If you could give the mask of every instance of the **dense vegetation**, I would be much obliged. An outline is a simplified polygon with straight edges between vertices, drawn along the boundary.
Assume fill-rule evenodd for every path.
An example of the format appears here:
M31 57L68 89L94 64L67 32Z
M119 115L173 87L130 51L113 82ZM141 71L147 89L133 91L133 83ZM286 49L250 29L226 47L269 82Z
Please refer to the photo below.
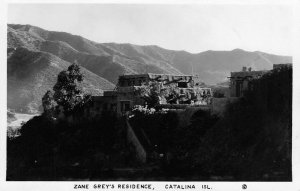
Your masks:
M208 174L216 176L225 176L232 177L236 180L291 180L291 157L292 125L292 67L284 67L272 71L261 78L252 82L252 89L239 102L229 105L225 116L221 119L203 135L196 151L191 156L192 163L197 171L203 175Z
M70 125L66 122L53 123L44 116L38 116L27 122L21 129L21 136L14 139L9 139L7 149L7 180L57 180L80 179L108 179L112 176L110 172L111 167L130 166L130 162L134 162L134 159L129 156L128 151L125 149L126 145L123 124L112 115L108 113L94 120Z

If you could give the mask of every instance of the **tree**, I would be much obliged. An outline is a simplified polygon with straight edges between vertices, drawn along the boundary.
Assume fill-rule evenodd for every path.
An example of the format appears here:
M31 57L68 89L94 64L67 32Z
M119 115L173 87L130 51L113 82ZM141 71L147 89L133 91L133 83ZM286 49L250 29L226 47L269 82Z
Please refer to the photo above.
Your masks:
M167 85L166 93L165 98L166 96L166 100L168 104L175 104L179 101L180 97L179 93L179 89L171 85L169 85L168 87Z
M179 91L177 87L173 85L163 85L162 83L154 81L155 82L151 82L147 85L143 85L137 89L135 90L137 95L140 95L143 100L144 98L146 105L150 108L154 108L159 105L161 101L162 101L169 104L177 103L180 98Z
M158 82L150 82L149 85L142 85L141 88L138 89L139 93L138 93L145 101L147 105L151 108L153 108L159 104L161 98L162 99L164 97L164 93L161 88L161 84Z
M81 72L80 67L75 61L73 64L69 66L67 70L65 71L60 72L58 75L57 81L53 88L54 92L54 95L51 91L47 91L42 100L43 100L43 104L44 110L46 114L50 114L55 106L56 109L57 108L55 104L55 103L63 108L65 114L67 115L72 113L76 107L80 107L81 106L88 100L89 100L90 96L83 93L78 84L79 83L83 81L83 75Z
M54 99L53 96L53 92L49 90L45 93L45 94L42 99L42 105L44 109L44 115L48 118L50 118L54 116L55 108L57 105L57 104Z
M89 95L84 94L81 90L78 85L78 82L82 82L83 80L83 74L81 73L79 65L75 62L73 64L68 67L67 71L63 71L59 73L57 82L53 88L54 92L54 99L57 103L58 105L63 107L65 114L68 114L72 112L76 106L79 106L84 104L87 100L89 96Z

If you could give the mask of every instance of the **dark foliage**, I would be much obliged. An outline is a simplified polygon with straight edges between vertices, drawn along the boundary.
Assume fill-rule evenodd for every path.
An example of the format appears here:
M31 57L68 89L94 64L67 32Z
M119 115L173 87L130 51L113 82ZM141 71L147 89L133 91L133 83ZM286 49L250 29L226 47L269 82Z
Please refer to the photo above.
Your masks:
M155 149L156 149L157 152L161 152L162 153L167 152L168 148L172 143L174 139L172 138L173 136L174 131L178 128L178 118L177 114L172 112L165 113L155 112L157 113L146 115L145 115L141 113L136 113L134 117L130 120L130 122L135 129L139 128L143 130L151 141L152 146L156 145Z
M135 113L135 116L129 121L135 129L142 129L146 134L151 142L152 147L148 152L156 152L164 154L165 158L163 162L161 167L166 176L176 176L183 177L187 175L191 175L193 168L193 163L191 163L191 153L196 151L200 145L201 139L205 135L206 131L210 129L218 120L217 116L212 115L212 117L208 111L199 110L192 116L190 124L183 127L179 127L179 113L170 111L166 112L156 112L152 114Z
M126 165L125 157L129 157L126 148L126 141L124 137L124 130L121 119L117 120L115 116L110 113L105 113L92 121L85 120L80 123L73 124L71 125L64 121L60 121L54 123L44 116L35 117L29 121L22 127L20 136L12 140L8 140L7 157L8 155L7 174L7 180L63 180L67 178L77 178L81 179L86 178L92 179L97 178L110 178L105 172L113 167L123 166Z
M50 119L54 116L55 116L55 109L57 105L57 104L54 100L53 96L53 92L49 90L48 90L42 98L42 104L44 112L44 116Z
M42 103L44 110L45 114L48 118L55 117L54 113L59 113L59 105L63 110L65 115L72 115L76 109L84 105L90 99L90 95L85 94L81 89L78 84L82 82L84 77L80 69L80 66L75 62L71 65L70 65L66 71L61 71L58 75L57 81L53 88L54 93L48 90L45 94L42 99Z
M292 106L292 69L289 67L274 70L261 78L252 82L252 90L247 93L247 95L236 103L229 105L226 113L223 119L222 119L208 131L202 139L199 149L192 155L193 163L200 174L208 174L212 175L234 177L235 180L271 180L275 181L277 180L286 181L291 180L291 160Z
M136 91L138 95L141 95L142 99L144 99L146 104L149 108L153 108L155 107L159 104L160 98L162 95L163 94L161 90L160 84L157 82L150 82L150 84L148 85L142 85L142 87Z
M198 151L198 149L203 145L201 145L203 137L205 137L207 131L214 126L214 124L220 119L216 116L211 114L207 111L199 110L195 113L194 113L190 120L190 124L180 128L175 129L173 133L173 143L170 149L171 154L172 152L172 157L167 167L167 171L172 174L176 174L178 176L184 175L185 176L190 176L194 174L193 153Z

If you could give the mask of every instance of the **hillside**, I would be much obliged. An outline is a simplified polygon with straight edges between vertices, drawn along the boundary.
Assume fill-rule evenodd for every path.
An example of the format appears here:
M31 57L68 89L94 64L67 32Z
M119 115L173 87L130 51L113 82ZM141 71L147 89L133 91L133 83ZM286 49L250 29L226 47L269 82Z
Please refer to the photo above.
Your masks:
M104 43L97 43L79 36L63 32L49 31L30 25L23 25L9 24L7 30L8 66L8 107L12 109L29 108L37 109L45 89L51 87L56 79L57 73L68 65L76 60L84 68L88 76L84 87L89 90L95 89L100 92L105 89L113 89L113 84L117 83L118 76L125 74L148 73L185 74L198 74L201 80L207 84L214 84L225 81L232 71L239 71L244 66L251 67L255 70L266 69L271 69L273 64L292 62L292 57L288 56L279 56L256 51L257 52L250 52L239 49L228 51L209 51L193 54L183 51L168 50L154 45L148 46L142 46L130 44ZM18 72L23 78L17 78L11 75ZM23 60L26 60L26 66L24 65ZM49 60L55 60L55 64ZM25 96L21 99L19 95ZM27 72L22 71L25 68ZM36 88L39 86L44 88Z
M71 64L49 53L31 51L25 48L20 47L15 49L9 49L8 54L7 68L8 82L8 87L7 91L8 95L7 102L8 100L8 108L16 110L21 112L34 113L41 111L41 99L47 90L52 89L52 88L56 81L58 73L66 69ZM83 90L88 93L92 93L94 95L101 95L105 89L113 89L115 85L83 68L82 71L85 77L82 86Z
M40 28L28 25L8 25L8 48L13 48L21 46L31 50L48 52L66 61L71 62L77 60L79 64L96 74L116 84L119 75L125 74L144 73L150 72L153 73L163 73L180 74L182 73L164 61L160 60L156 60L138 53L137 47L127 46L125 47L127 55L110 46L94 42L79 36L73 35L63 32L46 31Z

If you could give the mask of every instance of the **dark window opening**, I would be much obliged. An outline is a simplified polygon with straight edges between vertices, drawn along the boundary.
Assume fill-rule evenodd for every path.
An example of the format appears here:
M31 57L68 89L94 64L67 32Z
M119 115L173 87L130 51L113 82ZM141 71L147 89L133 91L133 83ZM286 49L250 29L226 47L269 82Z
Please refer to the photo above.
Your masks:
M124 111L129 111L130 109L130 102L128 101L121 101L121 109L122 113Z
M103 110L106 110L104 111L108 110L108 104L106 103L104 103L103 108Z
M187 82L178 82L178 87L181 88L187 88L188 86Z

